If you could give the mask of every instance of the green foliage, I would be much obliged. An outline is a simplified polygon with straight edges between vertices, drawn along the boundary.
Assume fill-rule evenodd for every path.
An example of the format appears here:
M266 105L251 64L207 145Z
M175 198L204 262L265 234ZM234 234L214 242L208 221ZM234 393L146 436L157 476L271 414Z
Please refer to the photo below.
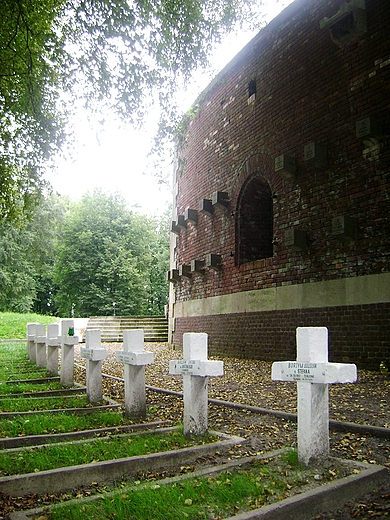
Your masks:
M38 323L45 324L54 323L59 320L52 316L45 316L32 313L28 313L24 314L8 312L0 312L0 339L25 339L27 331L27 323ZM7 350L6 345L2 345L2 354L6 354ZM10 347L15 353L15 346L10 343ZM26 350L24 346L23 351L24 358L26 358ZM3 358L0 355L0 360Z
M59 149L63 140L62 118L56 106L60 82L55 63L61 55L61 44L53 25L60 12L61 3L56 0L49 0L45 2L20 0L2 0L2 23L0 27L0 208L0 220L5 221L13 221L21 219L39 200L44 184L41 178L42 166L55 151Z
M41 314L55 313L51 296L52 290L52 269L54 261L55 245L65 210L64 202L56 195L48 195L33 211L30 220L17 227L12 223L4 223L0 228L0 311L11 311L23 313L33 310Z
M116 314L127 315L161 314L167 298L167 287L163 277L168 267L168 232L164 225L149 218L129 211L123 198L118 195L107 195L98 189L91 194L85 195L79 203L75 203L70 207L58 245L55 267L55 281L58 286L56 301L61 315L68 315L73 303L75 316L82 317L97 315L113 315L113 303L115 303Z
M118 314L126 315L149 314L162 315L167 301L167 287L165 276L169 263L169 241L168 212L158 219L149 218L129 211L123 198L118 195L108 195L97 191L84 197L80 202L71 203L55 195L47 195L34 210L30 220L19 226L7 223L0 227L0 312L12 311L16 313L26 313L33 310L40 314L69 316L74 302L76 316L113 315L113 303ZM5 339L25 337L25 325L15 335L10 329L6 334Z
M0 35L0 220L18 220L36 203L43 188L42 173L48 164L48 159L60 151L68 138L65 131L67 120L77 104L83 104L99 113L104 106L129 121L142 122L145 113L156 101L164 108L165 130L169 131L176 116L172 94L198 66L206 64L212 46L222 35L244 19L259 19L253 16L253 3L248 0L158 0L154 2L139 0L132 2L124 0L3 0Z

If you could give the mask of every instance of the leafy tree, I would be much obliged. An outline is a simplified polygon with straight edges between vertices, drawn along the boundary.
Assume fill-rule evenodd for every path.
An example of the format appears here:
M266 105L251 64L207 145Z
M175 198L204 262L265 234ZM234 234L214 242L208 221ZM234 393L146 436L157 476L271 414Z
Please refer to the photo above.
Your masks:
M52 273L54 262L55 245L59 228L64 214L64 203L60 198L54 195L48 195L34 211L30 220L19 227L15 226L10 223L4 223L0 228L0 311L28 312L34 310L42 314L55 314L55 309L52 303L51 293L53 292L52 281Z
M160 217L155 226L155 240L152 245L152 261L149 267L149 285L150 289L149 293L148 312L151 314L160 315L164 313L164 307L167 303L168 292L167 288L166 273L169 268L169 235L170 231L169 226L171 215L171 210L169 207L164 215Z
M124 199L120 195L105 194L100 190L96 190L91 194L85 195L81 201L72 205L66 219L63 231L59 240L55 270L55 281L59 287L56 297L60 315L69 315L73 303L75 316L112 315L114 302L117 313L123 315L137 315L150 313L161 307L161 303L166 297L167 288L153 283L161 278L157 271L167 271L167 263L163 263L162 246L162 238L156 234L155 223L152 219L134 213L128 210Z
M180 77L183 84L198 66L206 63L211 46L226 31L245 18L260 19L252 14L257 4L249 0L44 0L3 0L0 36L0 218L12 220L18 217L35 202L42 190L42 173L49 158L60 150L65 140L65 123L79 96L83 98L88 107L97 110L105 105L129 121L142 121L143 115L150 105L157 101L165 108L164 117L166 124L174 114L172 95Z
M61 46L53 24L60 11L58 7L62 4L56 0L38 1L16 0L2 0L2 22L0 26L0 219L4 221L13 221L17 220L39 203L44 184L41 178L42 165L48 160L52 152L58 149L63 139L62 119L56 107L60 85L55 63L62 59L60 50Z

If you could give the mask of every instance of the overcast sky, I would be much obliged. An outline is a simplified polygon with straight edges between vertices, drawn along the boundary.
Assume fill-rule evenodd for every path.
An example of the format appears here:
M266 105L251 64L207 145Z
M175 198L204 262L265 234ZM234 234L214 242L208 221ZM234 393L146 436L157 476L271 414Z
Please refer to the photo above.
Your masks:
M56 162L56 169L51 172L47 178L58 193L79 199L83 194L96 188L101 188L107 192L119 191L136 211L150 215L158 215L162 214L172 198L170 185L161 186L152 171L142 176L155 130L156 117L151 117L150 121L142 131L136 131L130 126L120 128L119 122L107 115L104 126L94 127L88 121L85 113L80 110L74 123L76 139L72 161L59 158ZM217 74L249 41L256 33L242 33L236 36L228 36L215 51L212 60ZM211 78L205 74L196 78L182 97L183 111L188 109L197 96L210 82ZM267 22L271 21L279 12L292 2L292 0L265 0L263 4L267 4Z

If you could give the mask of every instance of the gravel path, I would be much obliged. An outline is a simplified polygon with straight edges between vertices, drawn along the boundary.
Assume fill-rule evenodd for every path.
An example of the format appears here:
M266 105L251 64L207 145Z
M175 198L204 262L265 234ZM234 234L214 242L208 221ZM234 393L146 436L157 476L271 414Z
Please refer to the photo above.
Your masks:
M271 363L255 360L224 358L224 377L209 379L209 398L287 412L296 414L296 384L271 381ZM390 378L379 373L359 370L357 383L344 385L338 384L329 386L330 418L334 420L390 428ZM247 439L246 453L261 453L285 446L296 446L296 423L279 419L272 415L261 414L209 404L209 428L239 435ZM384 465L390 470L390 440L356 433L330 431L331 456ZM384 487L356 502L351 502L338 511L318 516L314 520L345 520L390 517L390 489ZM182 388L182 378L168 375L169 359L181 359L181 352L173 350L166 343L147 343L144 349L154 352L155 363L146 367L146 385L181 392ZM149 411L155 419L181 421L183 411L181 398L147 391L147 404ZM115 351L122 348L122 344L103 344L109 354L103 364L103 372L121 378L123 377L123 367L115 361ZM105 391L117 400L123 400L123 384L112 379L105 379ZM80 371L80 377L84 378L84 371ZM84 362L75 354L79 363Z
M215 399L293 413L296 413L296 384L271 381L271 363L262 361L224 358L224 377L209 378L209 397ZM344 385L338 384L329 386L331 419L390 428L390 379L379 373L361 370L358 374L358 383ZM209 408L209 427L244 436L253 443L257 451L267 451L290 443L295 446L296 438L296 424L278 419L271 415L265 415L218 406L211 404ZM345 457L390 466L390 441L352 433L332 432L331 431L331 445L332 455ZM146 385L178 392L182 392L182 380L180 376L170 376L168 371L169 359L181 359L181 352L172 349L165 343L147 343L144 349L154 352L155 364L146 367ZM168 396L149 390L147 396L148 407L158 419L182 420L182 398ZM108 353L107 358L103 363L103 372L121 378L123 377L123 368L115 359L115 351L123 348L121 343L108 343L104 345ZM123 384L110 379L105 379L106 392L119 401L123 400ZM76 362L84 364L76 350ZM80 379L85 378L84 371L80 371Z

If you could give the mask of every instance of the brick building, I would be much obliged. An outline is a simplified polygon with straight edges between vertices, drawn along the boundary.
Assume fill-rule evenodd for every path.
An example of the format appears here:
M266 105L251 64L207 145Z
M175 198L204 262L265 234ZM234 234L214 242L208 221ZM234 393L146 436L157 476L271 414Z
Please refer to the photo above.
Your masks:
M390 361L390 147L390 5L388 0L296 0L265 28L229 63L200 96L181 124L178 142L172 229L169 312L171 341L180 347L183 332L208 332L210 354L271 360L295 358L295 330L297 326L327 326L330 330L330 360L356 362L360 367L377 368L382 360Z

